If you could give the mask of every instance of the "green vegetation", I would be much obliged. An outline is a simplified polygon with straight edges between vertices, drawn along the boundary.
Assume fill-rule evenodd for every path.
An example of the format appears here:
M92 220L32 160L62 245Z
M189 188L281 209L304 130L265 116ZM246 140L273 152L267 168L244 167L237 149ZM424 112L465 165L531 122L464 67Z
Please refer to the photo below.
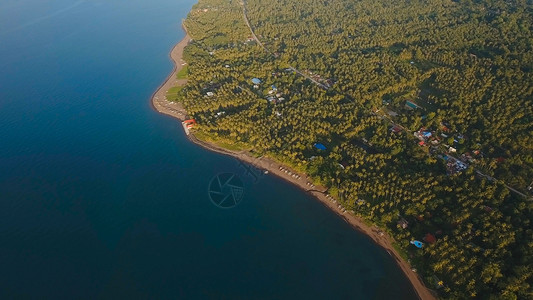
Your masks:
M184 65L177 74L177 79L187 79L188 75L188 65Z
M166 94L167 100L170 101L178 102L182 100L182 98L181 98L183 94L181 92L183 88L182 86L176 86L169 89Z
M199 130L201 131L195 131L195 137L202 141L212 143L222 148L227 149L233 151L239 151L247 149L249 149L249 147L245 144L241 142L236 142L233 140L222 137L219 137L214 134L213 134L203 131Z
M368 221L378 224L393 235L401 252L408 258L430 287L436 289L442 298L532 299L533 247L531 184L533 176L533 77L532 8L530 2L490 0L412 0L408 1L360 0L246 1L247 15L253 29L268 51L256 43L244 20L241 2L233 0L200 0L184 22L194 40L185 50L184 57L188 64L188 83L179 93L187 110L198 122L198 137L232 149L251 149L255 154L267 155L310 174L314 181L329 187L343 206ZM413 239L426 243L421 250L410 244ZM314 143L325 144L326 150L315 149ZM261 84L253 84L251 78L261 78ZM521 193L512 192L504 183Z

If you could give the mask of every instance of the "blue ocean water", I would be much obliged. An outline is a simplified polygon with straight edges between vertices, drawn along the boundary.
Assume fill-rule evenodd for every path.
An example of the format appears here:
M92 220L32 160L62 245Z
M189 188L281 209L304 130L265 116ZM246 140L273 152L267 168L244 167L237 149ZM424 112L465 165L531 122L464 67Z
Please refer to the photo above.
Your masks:
M152 93L173 68L167 53L183 35L180 24L195 0L2 0L0 7L0 299L100 299L253 298L412 299L416 297L410 285L389 255L304 192L273 176L261 176L257 181L233 158L210 152L188 142L178 121L154 112L148 101ZM238 206L221 210L208 199L209 181L220 172L234 172L244 183L244 195Z

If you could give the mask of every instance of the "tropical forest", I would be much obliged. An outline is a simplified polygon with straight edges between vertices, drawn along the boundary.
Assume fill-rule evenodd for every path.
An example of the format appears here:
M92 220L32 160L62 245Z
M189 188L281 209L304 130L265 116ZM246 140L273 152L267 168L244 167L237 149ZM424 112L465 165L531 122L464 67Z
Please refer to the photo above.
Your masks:
M237 151L246 151L255 156L267 156L296 170L308 174L315 184L322 186L349 212L387 232L395 241L395 247L435 294L444 299L533 299L533 32L533 3L523 0L199 0L183 23L192 40L185 50L187 84L172 93L172 101L180 101L197 124L194 130L197 138Z

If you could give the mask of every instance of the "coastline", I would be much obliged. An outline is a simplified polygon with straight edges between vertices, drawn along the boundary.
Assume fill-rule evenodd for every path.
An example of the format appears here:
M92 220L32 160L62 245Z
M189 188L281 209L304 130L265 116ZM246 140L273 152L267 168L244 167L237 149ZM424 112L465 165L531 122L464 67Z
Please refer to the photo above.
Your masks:
M166 94L169 89L175 86L181 86L187 84L187 79L177 79L177 74L183 67L185 63L182 58L184 49L187 46L191 39L185 28L183 27L185 34L184 38L173 47L169 55L174 64L173 70L165 80L152 95L150 102L155 110L161 113L177 118L182 121L186 119L187 113L182 104L177 102L171 102L167 101Z
M267 157L256 158L245 151L233 151L222 148L216 145L199 140L192 133L187 136L191 142L212 151L231 156L277 176L297 186L312 195L324 205L330 209L342 218L356 230L368 236L378 245L383 248L393 257L397 264L411 283L416 293L420 299L437 299L431 291L424 285L422 280L417 273L411 270L411 266L405 261L401 257L392 245L394 240L386 233L381 231L377 226L370 226L364 223L363 220L348 212L343 212L338 204L332 198L328 198L325 187L315 187L311 188L308 184L309 180L306 174L296 172L290 168L279 163ZM171 73L153 95L150 102L155 110L159 112L176 118L182 121L187 119L187 113L181 103L171 102L167 101L166 97L166 93L171 87L185 85L188 81L185 79L177 79L176 75L181 70L185 63L182 58L184 49L192 39L184 26L185 37L173 47L169 55L174 64L174 67ZM282 170L288 170L293 174L297 174L299 177L293 177Z

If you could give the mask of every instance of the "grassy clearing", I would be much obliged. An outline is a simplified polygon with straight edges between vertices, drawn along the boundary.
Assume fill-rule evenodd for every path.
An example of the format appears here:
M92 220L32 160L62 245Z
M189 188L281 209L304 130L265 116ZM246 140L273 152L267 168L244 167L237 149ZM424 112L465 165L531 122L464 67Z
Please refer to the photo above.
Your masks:
M177 79L187 79L188 77L188 65L184 65L177 74Z
M232 151L236 151L249 150L250 148L248 145L242 142L235 142L219 137L217 137L212 134L208 133L199 130L194 133L195 137L199 139L200 140L207 142L212 143L222 148Z
M170 88L167 92L166 95L166 96L169 102L170 101L179 102L181 98L181 91L183 87L179 86L178 86Z

